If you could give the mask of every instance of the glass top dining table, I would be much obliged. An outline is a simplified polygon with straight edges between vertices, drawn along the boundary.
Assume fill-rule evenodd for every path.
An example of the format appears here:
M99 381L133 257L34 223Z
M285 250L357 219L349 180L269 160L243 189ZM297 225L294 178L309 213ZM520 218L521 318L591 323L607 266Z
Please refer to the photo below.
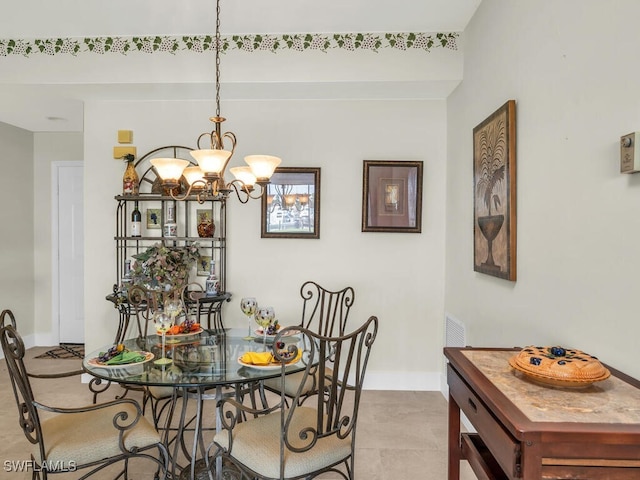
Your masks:
M244 353L271 351L272 345L272 336L263 344L263 337L256 335L256 339L246 340L246 329L228 329L221 330L202 330L196 333L176 335L166 335L164 354L163 356L161 335L155 334L143 337L128 339L123 342L124 348L131 352L139 352L141 357L140 361L123 365L107 365L99 360L100 355L113 345L108 345L88 354L83 361L83 367L85 371L96 377L114 382L147 386L195 387L202 386L207 387L233 385L240 383L253 382L280 376L280 364L272 364L263 366L246 364L240 360ZM286 367L288 372L293 372L303 369L304 365L300 362ZM286 344L299 342L299 337L293 335L282 337ZM163 357L172 361L164 363Z
M281 376L281 367L280 363L261 366L244 364L240 358L247 352L257 352L272 351L273 337L265 339L257 334L255 339L246 340L246 329L210 330L204 329L196 333L177 335L166 335L164 350L160 334L128 339L122 343L127 351L140 353L138 361L123 365L107 365L100 361L99 357L113 345L108 345L86 355L83 361L83 369L94 377L127 386L156 387L171 387L173 402L183 398L183 413L188 399L195 401L195 423L193 444L186 456L187 464L179 461L177 446L170 455L172 478L189 479L211 478L204 469L203 457L206 451L202 423L204 399L221 399L225 388L230 387L235 394L248 385L258 385L260 381ZM178 436L182 436L190 422L182 412L177 429L170 429ZM304 369L304 363L300 361L285 367L287 373L294 373ZM293 333L282 338L286 345L299 343L301 338ZM216 410L216 430L220 431L220 420ZM216 470L221 473L221 463L217 461ZM167 436L166 443L171 445L172 439ZM176 446L183 442L173 442Z

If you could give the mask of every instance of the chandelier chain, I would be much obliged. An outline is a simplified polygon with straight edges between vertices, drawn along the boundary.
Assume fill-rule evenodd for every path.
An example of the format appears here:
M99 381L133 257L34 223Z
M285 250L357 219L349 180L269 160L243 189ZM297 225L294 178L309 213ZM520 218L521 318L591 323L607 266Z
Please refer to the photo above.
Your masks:
M193 194L201 204L208 198L216 200L225 198L234 190L241 203L247 203L249 199L257 199L263 196L270 178L282 159L269 155L251 155L244 158L248 166L231 169L235 179L227 183L224 177L226 167L234 153L236 144L235 133L228 131L222 134L221 125L226 119L221 117L220 100L220 51L223 47L220 31L220 0L216 0L215 57L216 117L209 117L215 126L213 131L202 133L197 140L197 149L190 152L199 165L194 169L186 167L190 161L178 159L151 159L152 165L164 168L163 173L158 174L162 179L164 188L170 188L171 197L177 200L184 200ZM183 195L174 193L174 189L181 185L180 177L189 170L188 189ZM210 148L201 148L201 140L207 138L210 142ZM232 144L229 150L223 147L225 138ZM254 193L254 183L261 187L260 192Z
M216 38L215 46L216 44L215 53L216 57L215 59L216 63L215 67L216 75L216 117L220 117L220 50L221 46L220 25L220 0L217 0L216 5L216 27L215 40Z

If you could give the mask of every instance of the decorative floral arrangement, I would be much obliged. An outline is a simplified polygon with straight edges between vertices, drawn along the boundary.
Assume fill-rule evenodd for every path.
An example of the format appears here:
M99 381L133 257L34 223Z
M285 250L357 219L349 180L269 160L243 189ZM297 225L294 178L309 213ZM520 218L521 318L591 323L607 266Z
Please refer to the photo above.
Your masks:
M190 270L196 261L200 258L199 247L197 243L182 247L172 247L166 246L161 243L157 243L140 254L132 255L135 260L132 266L133 283L141 284L147 288L158 288L169 285L182 285L187 282Z

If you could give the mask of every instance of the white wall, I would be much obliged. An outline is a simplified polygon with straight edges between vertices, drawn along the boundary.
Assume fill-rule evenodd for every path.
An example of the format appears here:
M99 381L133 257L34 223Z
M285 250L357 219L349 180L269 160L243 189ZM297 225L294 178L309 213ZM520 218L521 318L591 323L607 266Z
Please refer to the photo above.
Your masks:
M320 240L280 239L260 239L260 202L242 205L236 200L229 200L228 239L228 288L235 297L225 308L225 322L230 326L246 327L246 321L238 306L240 296L255 295L259 301L273 305L283 324L296 324L300 313L299 286L310 278L335 289L350 285L357 290L352 322L362 322L370 315L379 315L381 325L368 376L370 388L405 389L438 389L443 311L445 200L446 111L444 101L344 101L244 101L222 103L222 114L229 119L224 126L239 137L234 164L239 164L244 155L257 152L277 154L283 158L283 165L321 167L321 236ZM118 129L132 129L139 154L162 145L178 144L191 146L201 132L212 128L207 119L213 112L212 102L88 102L85 112L85 197L86 239L85 288L87 349L97 348L110 341L115 330L116 310L105 299L114 282L114 196L120 192L124 163L111 159ZM361 233L362 168L364 159L424 160L423 234Z
M640 369L635 356L640 329L638 318L637 286L640 257L637 247L640 234L640 177L619 174L619 137L640 128L640 98L637 91L638 63L634 61L634 47L640 44L640 30L629 27L629 19L640 17L640 3L635 0L619 0L613 4L596 0L521 0L484 0L465 32L464 81L448 99L447 255L445 309L467 324L468 344L479 346L521 346L529 344L558 344L586 350L609 364L639 378ZM472 129L509 98L517 101L517 177L518 280L514 283L473 272Z
M0 143L2 147L3 165L10 175L4 174L0 194L0 235L3 241L0 250L0 311L6 309L12 310L24 336L30 336L34 331L34 261L33 257L34 235L33 229L34 221L34 196L31 186L31 180L33 176L33 133L0 122Z

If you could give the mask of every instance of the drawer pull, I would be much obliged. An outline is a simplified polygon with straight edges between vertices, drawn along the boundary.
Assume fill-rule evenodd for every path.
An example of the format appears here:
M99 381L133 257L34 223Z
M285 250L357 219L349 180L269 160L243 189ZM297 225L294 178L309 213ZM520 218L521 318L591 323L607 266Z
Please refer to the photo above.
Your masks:
M469 397L468 402L470 406L476 414L477 412L477 407L471 398L470 399Z

